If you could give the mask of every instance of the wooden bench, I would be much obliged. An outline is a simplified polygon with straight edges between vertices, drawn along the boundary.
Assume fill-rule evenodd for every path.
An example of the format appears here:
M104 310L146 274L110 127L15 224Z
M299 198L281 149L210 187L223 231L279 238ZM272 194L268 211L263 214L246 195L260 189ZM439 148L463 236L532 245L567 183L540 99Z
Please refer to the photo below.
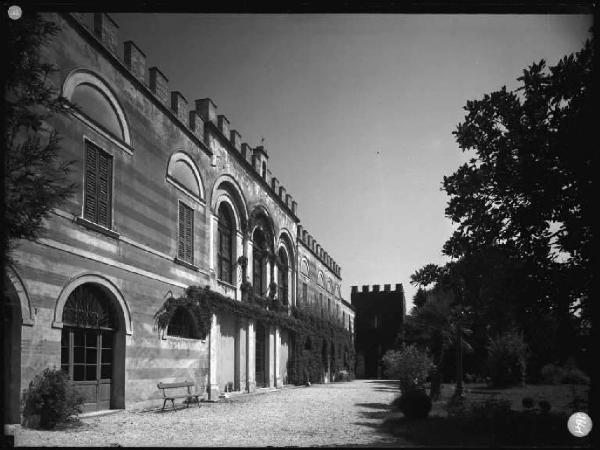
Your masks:
M175 409L174 404L174 400L178 398L194 398L200 408L199 400L199 396L203 394L193 393L191 389L195 384L194 382L186 380L187 381L176 383L167 383L159 382L157 385L158 389L162 390L163 398L164 399L163 404L162 410L164 410L167 401L170 400L172 404L173 409ZM188 408L190 401L186 402ZM182 392L183 388L185 388L185 392ZM175 394L171 393L176 390ZM167 394L167 390L169 390L169 394Z

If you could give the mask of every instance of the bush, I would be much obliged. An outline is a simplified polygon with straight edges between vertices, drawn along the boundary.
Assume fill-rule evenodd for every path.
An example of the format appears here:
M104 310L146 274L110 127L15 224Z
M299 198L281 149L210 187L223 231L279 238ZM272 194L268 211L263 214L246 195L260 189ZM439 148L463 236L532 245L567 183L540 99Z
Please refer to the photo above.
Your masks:
M415 388L421 387L424 383L433 364L431 357L425 352L419 349L416 345L411 344L409 345L403 345L402 349L397 351L393 350L388 350L382 358L385 369L385 374L390 378L400 380L400 386L403 392Z
M590 379L584 372L579 369L571 362L567 362L564 367L553 364L546 364L541 370L541 375L544 383L551 384L590 384Z
M523 408L528 409L529 409L533 408L534 404L534 402L533 398L529 397L524 397L522 400L522 404Z
M334 375L334 381L338 382L341 381L347 382L353 380L353 376L352 373L347 370L338 370Z
M24 393L23 398L23 413L24 425L34 427L38 426L43 429L52 429L57 424L63 422L72 416L81 412L81 406L83 399L80 395L76 393L71 384L66 373L62 370L46 368L41 374L36 375L34 379L30 382L29 387ZM39 423L36 421L39 417Z
M447 412L449 417L463 417L466 415L467 409L465 398L460 396L452 396L445 405L445 408Z
M423 389L414 388L403 392L399 398L395 399L392 405L403 413L406 418L411 419L419 419L427 417L432 407L432 401Z
M496 387L505 387L524 383L526 367L527 347L522 334L516 331L509 331L491 340L488 346L488 369L492 385Z
M549 412L551 408L551 405L548 401L544 400L540 400L538 404L541 412L543 413L547 413Z
M564 376L565 372L563 368L556 365L550 363L543 366L540 373L545 384L560 384L562 379Z
M566 384L590 384L590 379L584 372L577 368L573 368L566 371L561 379L561 383Z

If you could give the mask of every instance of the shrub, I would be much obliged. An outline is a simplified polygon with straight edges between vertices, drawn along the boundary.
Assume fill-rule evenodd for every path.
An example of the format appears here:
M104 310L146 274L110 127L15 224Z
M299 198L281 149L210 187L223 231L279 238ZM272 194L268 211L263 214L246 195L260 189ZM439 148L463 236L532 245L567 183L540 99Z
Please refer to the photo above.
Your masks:
M334 375L334 381L342 381L346 382L348 381L352 381L353 378L351 373L347 370L338 370Z
M398 398L392 403L394 407L400 410L407 419L418 419L427 417L432 407L431 399L427 395L424 389L414 388L403 392L399 398Z
M579 369L571 362L567 362L563 367L553 364L548 364L542 367L541 374L543 381L548 384L590 384L590 379L584 372Z
M543 413L547 413L549 412L551 408L551 405L548 401L544 400L540 400L538 404L541 412Z
M561 383L566 384L590 384L590 379L584 372L577 368L572 368L567 370L566 371L561 379Z
M400 386L403 392L423 385L433 364L431 357L425 352L419 349L416 345L405 345L399 350L388 350L384 355L382 359L385 367L385 374L390 378L400 380Z
M35 427L37 424L36 416L39 417L39 427L45 429L51 429L57 424L66 420L70 417L81 412L82 397L76 393L71 384L66 373L62 370L46 368L41 374L36 375L34 379L30 382L29 387L24 393L23 400L23 416L25 425Z
M564 376L565 372L564 369L556 365L550 363L543 366L540 373L545 384L559 384Z
M523 408L528 409L529 409L533 408L534 404L534 402L533 398L529 397L524 397L522 400L522 404Z
M447 412L449 417L463 417L466 415L467 409L465 398L460 396L452 396L445 405L445 408Z
M527 347L523 337L522 333L515 331L509 331L498 336L490 341L488 348L488 368L491 381L493 386L500 387L505 387L522 383L525 378Z

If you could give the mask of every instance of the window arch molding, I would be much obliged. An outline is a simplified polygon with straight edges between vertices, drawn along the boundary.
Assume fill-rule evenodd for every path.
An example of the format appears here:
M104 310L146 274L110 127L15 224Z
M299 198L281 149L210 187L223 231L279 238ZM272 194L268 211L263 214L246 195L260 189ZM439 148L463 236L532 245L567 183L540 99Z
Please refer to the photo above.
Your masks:
M75 91L76 87L82 84L86 84L91 85L100 91L106 98L114 110L123 132L123 140L127 145L131 147L131 137L130 128L124 110L113 91L107 82L96 73L87 69L79 68L71 71L67 76L63 84L61 95L70 101Z
M307 278L310 279L310 273L309 264L307 258L303 257L302 257L300 265L300 273Z
M322 271L319 271L318 274L317 281L317 285L322 287L325 288L325 284L324 275Z
M286 228L282 228L279 234L278 247L284 246L288 257L290 269L294 271L296 270L296 266L297 258L294 246L294 240L290 231Z
M230 174L226 174L220 176L214 183L210 198L211 208L214 214L218 214L218 210L221 201L226 200L230 202L235 215L235 218L238 225L238 229L243 232L247 228L248 220L249 220L246 200L241 189L235 179Z
M166 180L178 189L180 190L197 201L204 202L205 191L199 169L191 157L183 151L177 150L170 157L167 166ZM198 195L188 189L180 182L179 183L173 173L175 166L178 162L182 162L189 167L198 186Z
M249 236L253 236L257 228L260 228L265 235L267 240L269 249L275 248L275 224L267 208L261 204L257 204L252 210L249 216Z
M26 284L13 266L7 264L6 268L5 275L14 288L20 303L22 325L33 326L35 318L32 312L30 297Z
M119 307L117 312L120 313L119 319L124 321L125 335L132 335L132 325L130 309L122 294L116 285L109 279L102 275L91 273L83 273L70 280L65 286L59 295L54 308L54 319L52 323L52 328L63 328L63 324L62 319L64 307L71 293L79 286L88 283L93 283L99 285L104 288L106 292Z

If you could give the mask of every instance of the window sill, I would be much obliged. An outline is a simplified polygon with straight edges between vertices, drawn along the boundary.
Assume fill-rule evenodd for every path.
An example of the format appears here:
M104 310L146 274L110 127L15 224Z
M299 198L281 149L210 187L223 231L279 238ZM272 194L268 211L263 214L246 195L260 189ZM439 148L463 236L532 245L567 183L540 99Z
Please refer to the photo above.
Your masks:
M217 282L224 287L232 290L236 290L236 286L233 285L226 281L220 280L222 279L217 279Z
M189 269L194 271L199 272L199 268L196 266L186 261L182 260L177 257L176 256L173 260L175 263L183 266Z
M120 236L120 234L114 231L99 225L95 223L81 217L76 217L76 223L85 227L89 229L103 234L108 237L118 240Z

